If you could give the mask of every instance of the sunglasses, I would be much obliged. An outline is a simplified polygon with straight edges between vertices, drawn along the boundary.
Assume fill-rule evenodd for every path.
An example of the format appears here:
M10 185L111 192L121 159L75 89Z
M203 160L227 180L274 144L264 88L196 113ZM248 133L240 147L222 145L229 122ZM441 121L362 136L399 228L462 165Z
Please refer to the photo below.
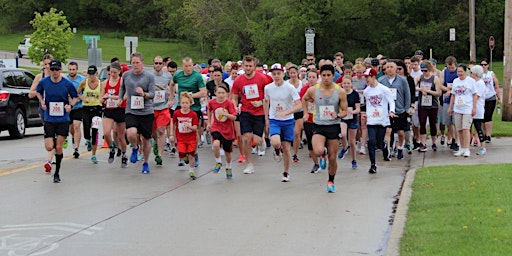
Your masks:
M488 66L489 64L482 63L481 65L484 66Z
M208 70L209 74L210 73L214 72L214 70Z
M403 70L403 68L401 67L397 67L397 70Z
M164 63L162 62L154 62L155 65L162 65Z
M314 59L307 59L307 61L314 61Z
M428 72L428 70L426 70L422 69L421 72Z

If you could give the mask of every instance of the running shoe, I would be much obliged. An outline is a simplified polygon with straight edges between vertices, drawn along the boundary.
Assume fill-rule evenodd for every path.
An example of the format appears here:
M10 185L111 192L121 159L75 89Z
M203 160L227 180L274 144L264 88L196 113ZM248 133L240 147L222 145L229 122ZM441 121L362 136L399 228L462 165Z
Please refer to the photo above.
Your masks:
M462 156L463 155L465 151L463 150L459 150L455 152L454 151L454 156L457 157Z
M92 144L91 140L86 140L87 147L87 151L90 151L88 152L92 151Z
M408 144L407 144L403 147L407 150L408 154L412 154L412 149L410 145Z
M335 186L333 182L329 181L327 183L327 187L326 189L328 193L335 193Z
M178 166L185 166L185 163L183 159L179 159Z
M199 167L200 163L198 154L196 153L194 157L195 159L195 167Z
M345 155L348 150L349 149L344 149L342 148L338 154L338 159L343 159Z
M238 159L237 160L238 163L242 163L245 162L245 156L244 155L240 155Z
M52 165L51 161L47 161L44 165L45 172L47 173L51 173Z
M442 135L441 137L440 144L443 145L445 144L445 135Z
M233 175L232 174L232 169L230 168L226 168L226 178L228 179L232 179Z
M469 149L466 149L463 154L464 157L470 157L470 153L471 154Z
M358 153L360 154L358 155L366 155L366 151L365 147L361 146L361 147Z
M276 162L280 162L282 159L282 153L281 155L282 151L281 148L274 148L274 152L273 157Z
M114 148L111 148L110 152L109 153L108 163L110 164L114 162L115 157L115 153L116 153Z
M222 163L216 163L214 168L213 169L213 173L215 173L215 174L219 173L222 166Z
M212 144L212 138L210 133L208 131L208 134L207 132L205 136L207 144L210 145Z
M153 145L153 153L155 156L159 155L158 148L158 146L156 142L154 142Z
M310 172L311 173L318 173L319 171L319 165L314 164Z
M421 145L418 150L420 152L427 152L428 150L426 146L425 145Z
M189 159L187 154L183 159L183 160L185 164L189 164Z
M473 146L476 147L478 146L478 141L477 137L473 137Z
M61 181L60 176L57 172L57 174L54 174L53 177L53 182L56 183L60 183Z
M453 146L453 147L452 151L455 152L459 151L460 147L458 144L454 143Z
M319 163L320 169L324 169L325 170L327 166L327 148L324 148L324 153L320 156L319 161Z
M193 180L195 180L196 179L195 172L193 171L189 171L189 177Z
M254 146L252 148L251 154L257 154L257 148L258 147Z
M373 174L377 173L377 169L376 165L371 165L371 166L368 172L371 174Z
M143 160L144 156L142 150L138 152L137 159L139 161Z
M255 172L253 164L247 164L246 168L243 171L244 174L251 174Z
M126 168L128 166L127 163L128 160L126 156L123 156L121 160L121 168Z
M295 153L292 158L293 158L293 162L298 163L299 161L299 159L297 155Z
M387 146L388 145L385 145L382 151L383 151L383 160L386 161L391 161L390 157L389 156L389 150Z
M403 153L403 149L398 149L397 152L397 159L403 159L404 157Z
M266 148L264 144L262 143L261 145L257 146L258 148L258 156L264 156L266 152L265 151Z
M204 141L203 143L202 139L198 144L198 148L203 148Z
M283 176L281 180L283 182L288 182L290 180L290 176L289 176L288 172L283 172Z
M137 162L138 148L132 148L132 153L130 157L130 161L131 163L135 163Z
M176 151L177 151L175 147L172 147L170 150L170 156L175 157L176 155Z
M164 151L166 152L170 152L171 151L171 147L170 143L166 143L166 145L164 147Z
M77 159L78 159L80 155L77 148L76 148L73 154L74 158Z
M98 162L97 157L94 155L92 155L91 160L93 164L97 164Z
M432 144L432 149L434 152L437 151L438 148L436 144Z
M146 162L144 162L142 166L142 169L141 173L144 174L149 174L150 172L149 164Z
M163 162L161 156L157 155L155 158L156 165L161 166Z
M68 138L66 138L63 144L63 148L66 149L68 148Z
M357 169L358 165L357 166L357 161L356 160L352 160L351 165L352 163L352 169Z
M486 150L487 149L480 147L477 152L476 154L479 155L485 155L486 154Z
M486 143L491 143L491 136L486 136Z
M121 148L120 150L118 147L116 156L119 157L123 154L122 153Z

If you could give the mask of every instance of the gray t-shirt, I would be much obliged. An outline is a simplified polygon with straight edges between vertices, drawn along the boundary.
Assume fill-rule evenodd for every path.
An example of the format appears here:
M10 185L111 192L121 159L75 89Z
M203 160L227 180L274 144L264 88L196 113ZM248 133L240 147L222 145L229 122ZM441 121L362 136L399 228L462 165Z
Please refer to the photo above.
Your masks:
M150 72L144 71L140 74L134 74L132 70L124 73L122 77L123 81L121 85L119 97L122 98L126 93L127 97L127 102L126 109L125 113L129 114L138 115L145 115L154 114L153 100L155 93L155 82L154 77ZM136 93L136 87L141 87L145 93L149 93L149 98L144 98L142 100L140 94ZM140 108L136 106L140 106Z
M155 96L153 99L153 104L154 110L162 110L167 108L167 106L169 99L169 84L172 80L172 76L169 72L165 71L160 75L156 75L153 71L152 75L154 76L155 84Z

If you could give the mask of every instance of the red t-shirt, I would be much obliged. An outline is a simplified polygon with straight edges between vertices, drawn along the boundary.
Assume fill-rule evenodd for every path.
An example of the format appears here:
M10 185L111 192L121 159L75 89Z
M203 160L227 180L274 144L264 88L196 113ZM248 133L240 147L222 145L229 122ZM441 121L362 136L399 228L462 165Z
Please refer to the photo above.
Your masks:
M233 95L241 95L241 105L242 103L241 112L247 112L252 115L256 116L260 115L264 115L264 111L263 106L258 107L254 107L251 103L253 101L262 101L264 98L264 88L269 82L268 76L260 72L254 71L255 72L254 76L249 80L245 75L241 75L236 78L233 84L232 91Z
M192 125L198 125L199 121L197 115L194 111L190 110L187 114L182 113L181 109L179 109L174 112L173 119L174 124L176 129L176 138L178 141L182 141L186 142L195 141L197 140L197 132L183 126L186 122Z
M303 86L300 91L299 94L301 101L303 97L307 91L311 86L307 85L303 85ZM308 120L307 118L306 122L311 123L313 123L313 113L307 113L309 114L308 116ZM313 102L309 102L308 105L311 104L313 104Z
M212 112L211 128L211 132L218 132L227 140L234 140L235 138L234 121L231 120L219 113L223 109L228 111L229 114L236 115L236 111L233 102L228 99L221 103L217 102L217 99L213 99L208 102L208 110Z

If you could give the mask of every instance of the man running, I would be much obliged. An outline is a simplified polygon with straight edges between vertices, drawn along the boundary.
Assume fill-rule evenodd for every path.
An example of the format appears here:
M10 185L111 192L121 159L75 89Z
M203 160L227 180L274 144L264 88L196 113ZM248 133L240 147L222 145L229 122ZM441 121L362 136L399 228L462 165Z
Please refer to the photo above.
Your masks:
M73 155L75 159L79 158L79 154L78 149L80 144L81 136L81 126L83 119L83 114L82 101L78 100L72 109L70 113L70 128L69 128L72 139L74 151ZM71 81L77 91L79 86L86 78L82 75L78 73L78 64L75 62L70 62L68 65L68 75L65 77L70 81Z

